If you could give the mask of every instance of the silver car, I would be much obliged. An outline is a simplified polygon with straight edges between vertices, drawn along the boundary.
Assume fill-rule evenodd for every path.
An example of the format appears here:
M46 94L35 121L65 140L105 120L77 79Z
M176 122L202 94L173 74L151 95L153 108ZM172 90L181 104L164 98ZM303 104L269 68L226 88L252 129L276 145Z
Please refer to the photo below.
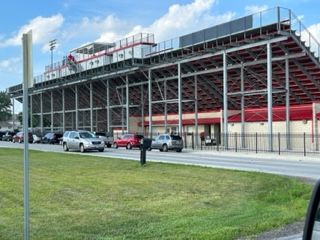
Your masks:
M178 152L181 152L183 148L183 141L181 137L176 135L164 134L160 134L152 141L151 148L148 150L156 149L160 149L158 150L166 152L169 150L174 150Z
M98 138L92 133L88 131L68 131L64 133L63 138L63 143L62 143L64 151L75 150L80 150L80 152L84 152L90 150L98 150L99 152L103 152L105 147L105 145L104 141Z

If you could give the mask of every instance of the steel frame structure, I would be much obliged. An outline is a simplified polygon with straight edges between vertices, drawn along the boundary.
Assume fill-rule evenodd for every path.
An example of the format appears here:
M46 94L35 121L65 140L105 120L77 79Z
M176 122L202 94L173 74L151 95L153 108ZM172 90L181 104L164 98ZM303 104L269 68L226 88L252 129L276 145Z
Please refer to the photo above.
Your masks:
M273 106L286 106L286 132L290 134L290 105L311 103L320 100L320 61L309 38L309 45L304 40L303 31L294 31L294 24L300 23L289 10L285 17L281 15L283 9L275 8L276 16L276 22L233 34L182 48L160 52L149 56L140 61L128 60L116 64L99 67L48 81L39 82L29 91L32 127L39 127L41 131L50 130L87 129L93 131L111 131L116 128L125 131L130 131L130 116L141 116L141 132L146 133L145 125L149 128L147 134L152 135L153 131L153 116L159 114L164 115L164 122L160 126L169 127L167 115L173 113L178 114L177 125L179 134L183 133L183 113L194 113L194 124L197 135L199 122L198 113L213 110L222 110L222 142L227 146L228 126L228 114L230 110L236 110L241 112L241 133L245 133L245 123L244 108L249 107L268 107L268 117L269 151L273 150L272 133L272 112ZM8 89L12 98L22 101L22 91L21 84ZM288 139L286 147L290 148L290 143ZM316 45L319 54L320 46Z

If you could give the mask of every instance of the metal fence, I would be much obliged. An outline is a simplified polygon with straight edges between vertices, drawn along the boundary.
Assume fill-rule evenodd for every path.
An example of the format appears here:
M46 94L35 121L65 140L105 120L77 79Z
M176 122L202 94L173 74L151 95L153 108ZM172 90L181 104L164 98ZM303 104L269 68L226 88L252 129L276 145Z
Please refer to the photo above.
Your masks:
M198 150L221 151L246 152L264 153L268 152L268 153L272 152L276 154L296 153L305 156L312 154L320 154L320 148L319 144L320 140L318 135L303 133L289 134L279 133L275 133L271 135L272 143L272 147L270 150L270 135L263 133L246 133L248 134L233 133L214 135L210 135L196 134L192 132L187 133L183 133L182 136L184 148ZM152 138L154 138L159 134L152 134Z

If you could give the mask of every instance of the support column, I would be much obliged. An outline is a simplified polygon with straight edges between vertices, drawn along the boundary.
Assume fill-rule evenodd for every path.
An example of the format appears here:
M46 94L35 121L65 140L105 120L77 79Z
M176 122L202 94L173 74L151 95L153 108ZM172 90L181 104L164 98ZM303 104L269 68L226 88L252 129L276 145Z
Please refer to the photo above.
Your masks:
M178 132L181 137L182 135L182 88L181 90L182 86L181 69L181 63L178 63L177 68L178 66Z
M288 151L291 147L290 138L290 91L289 74L289 60L287 57L285 60L285 80L286 98L286 143Z
M141 133L145 136L145 126L144 128L145 123L144 108L145 107L144 102L144 89L142 84L141 86L141 104L140 102L141 108L141 131L142 129Z
M224 141L224 145L227 149L228 147L228 99L227 92L228 94L227 76L227 55L225 51L223 54L223 123Z
M43 93L40 93L40 127L42 135L44 133L43 126Z
M164 106L164 121L165 133L167 133L167 80L164 80L164 101L165 99Z
M30 106L30 126L33 130L33 95L30 95L30 102L29 100Z
M109 90L110 92L109 85L109 78L107 81L107 87L106 89L107 93L106 92L107 98L107 130L109 134L111 129L110 130L111 121L110 123L111 118L110 113L111 113L110 108L110 95Z
M149 111L149 137L152 138L152 73L150 69L148 71L148 89Z
M75 86L75 126L76 124L75 129L78 130L79 128L79 118L78 103L78 86Z
M90 85L90 131L93 132L93 90L92 83L90 83L89 87Z
M121 88L121 131L123 135L124 133L124 99L123 88Z
M244 95L244 69L243 64L242 62L241 71L241 90L241 123L241 144L242 148L245 148L245 116L245 112Z
M50 106L51 110L51 132L53 132L54 122L53 106L53 91L51 91L51 96L50 94L51 102L50 100L51 108Z
M64 133L65 131L66 128L65 127L65 90L66 89L62 88L62 128Z
M15 126L15 100L13 97L12 102L12 129L14 132Z
M272 99L273 101L272 94L272 48L270 43L267 43L267 90L268 110L268 138L269 136L268 143L268 147L270 152L274 151L273 150L273 138L272 133L273 135L272 122L272 110L273 104Z
M129 101L130 96L129 98L129 78L127 74L126 76L126 127L128 134L130 131L130 120L129 122L130 118L129 119L130 115L129 117L130 114Z
M196 74L194 77L195 86L194 84L194 88L195 102L195 146L198 147L199 147L199 137L198 120L198 85L197 87L198 83L198 78Z

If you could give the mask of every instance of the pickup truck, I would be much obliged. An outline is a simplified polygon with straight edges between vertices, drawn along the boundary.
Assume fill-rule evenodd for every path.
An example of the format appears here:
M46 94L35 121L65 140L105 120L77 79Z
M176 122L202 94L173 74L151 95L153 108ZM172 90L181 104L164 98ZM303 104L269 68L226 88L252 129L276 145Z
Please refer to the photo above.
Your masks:
M109 148L111 148L111 147L114 143L114 139L111 135L111 134L106 133L102 132L96 132L94 133L96 136L97 137L104 141L106 146Z

